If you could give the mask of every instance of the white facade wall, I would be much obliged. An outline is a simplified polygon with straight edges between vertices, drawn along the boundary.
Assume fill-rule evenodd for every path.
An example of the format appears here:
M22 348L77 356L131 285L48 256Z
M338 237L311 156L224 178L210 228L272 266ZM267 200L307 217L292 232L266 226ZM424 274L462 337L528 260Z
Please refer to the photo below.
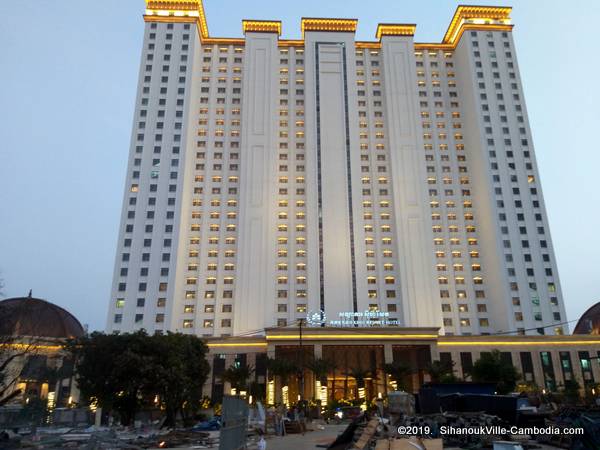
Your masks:
M382 311L403 327L441 327L444 334L484 334L516 330L534 335L542 326L546 333L560 332L565 315L512 40L508 32L465 31L455 50L415 48L412 36L383 36L380 47L358 47L352 32L305 32L304 45L281 45L276 33L247 32L243 43L201 44L195 24L148 22L146 26L139 85L107 331L180 331L205 336L248 335L273 326L294 326L310 312L324 311L330 320L347 311Z

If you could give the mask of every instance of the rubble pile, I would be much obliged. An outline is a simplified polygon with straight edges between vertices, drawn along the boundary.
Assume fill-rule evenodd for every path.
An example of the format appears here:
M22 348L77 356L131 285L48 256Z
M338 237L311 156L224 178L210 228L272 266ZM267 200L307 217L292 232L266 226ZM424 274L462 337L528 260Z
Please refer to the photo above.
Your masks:
M490 429L499 428L506 425L498 416L481 413L444 413L425 415L396 415L389 419L374 418L368 421L363 418L352 423L334 444L329 447L330 450L350 449L355 450L390 450L409 448L435 449L440 448L450 448L471 449L492 448L494 442L510 440L510 436L506 435L481 433L477 434L469 434L466 429L473 428L486 427ZM454 434L441 434L441 427L452 427ZM407 434L399 434L398 430L403 427L408 430ZM421 429L422 433L414 432ZM343 435L346 439L340 439Z
M567 448L577 450L584 450L588 448L596 449L600 448L600 411L577 408L565 408L557 412L555 416L545 422L545 426L552 426L560 429L567 428L581 428L585 431L583 435L575 435L567 433L559 434L542 435L536 437L538 442L563 448Z
M443 439L444 446L472 449L491 447L494 441L506 440L510 437L506 435L486 434L473 434L461 433L460 430L471 428L502 426L506 424L499 417L482 413L454 413L447 412L443 413L427 415L404 416L395 423L394 432L401 426L420 429L428 428L430 431L428 437ZM440 434L440 427L452 427L453 430L457 430L456 434Z
M62 449L79 449L84 450L119 449L150 449L173 448L218 448L219 432L200 432L189 429L167 430L152 429L146 430L136 430L101 428L93 428L87 429L50 430L31 436L22 436L13 435L11 439L0 444L0 448L57 450Z

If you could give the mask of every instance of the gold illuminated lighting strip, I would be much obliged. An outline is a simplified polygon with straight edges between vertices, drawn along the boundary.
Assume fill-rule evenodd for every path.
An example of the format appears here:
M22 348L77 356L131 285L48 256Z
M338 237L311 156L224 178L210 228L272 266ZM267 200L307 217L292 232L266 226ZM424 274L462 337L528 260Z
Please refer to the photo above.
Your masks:
M439 335L431 334L420 334L416 335L404 334L400 335L382 334L339 334L335 335L323 334L307 334L303 333L302 337L305 339L327 339L331 340L342 339L399 339L397 340L406 339L437 339ZM295 340L299 339L299 335L283 335L279 336L267 336L267 340Z
M205 39L209 37L208 28L202 0L146 0L146 8L144 20L150 22L198 22L198 26L201 39Z
M381 47L381 43L379 42L359 41L358 40L355 44L357 49L380 49Z
M454 50L464 31L485 29L495 31L511 31L513 27L510 20L511 7L466 6L458 6L444 37L441 43L414 43L415 50ZM207 45L245 45L245 40L241 38L214 38L209 36L207 21L202 0L146 0L146 12L143 19L148 22L174 22L197 23L201 43ZM278 40L278 47L304 47L304 31L356 32L358 19L303 18L301 22L302 34L302 40ZM380 40L384 36L410 36L415 34L415 24L379 24L376 37ZM243 22L244 31L265 32L276 32L281 36L281 22L274 21L248 20ZM380 41L356 41L356 49L381 49Z
M199 6L200 20L199 18L200 28L199 26L201 37L202 39L206 39L209 38L209 34L207 22L205 12L203 5L202 0L198 0L199 2Z
M302 18L301 23L301 28L303 39L306 31L336 32L356 32L358 20L356 19L339 19L317 18Z
M529 346L536 345L543 346L558 345L562 346L577 345L600 345L600 340L591 341L579 340L577 341L512 341L514 342L506 341L482 341L460 342L438 342L438 346L491 346L489 347L498 346Z
M252 32L257 32L276 33L281 36L282 29L282 25L281 21L266 21L246 20L242 20L243 33Z
M208 348L217 347L265 347L268 345L265 343L260 342L262 343L211 343L207 344Z
M241 38L207 38L202 40L202 44L209 45L237 45L241 46L245 45L245 40Z
M278 42L278 46L283 47L304 47L305 43L304 40L279 40Z
M376 37L379 40L381 40L382 36L414 36L416 28L416 24L379 24L377 28Z
M500 24L505 25L510 25L510 19L511 7L494 7L472 6L459 6L454 15L442 42L446 44L455 44L461 36L463 27L468 24L483 25L496 25Z
M7 347L19 349L29 349L33 351L38 349L45 350L59 350L63 348L63 346L57 345L46 345L24 344L20 344L15 343L11 344L6 344L0 345L0 348L5 347Z

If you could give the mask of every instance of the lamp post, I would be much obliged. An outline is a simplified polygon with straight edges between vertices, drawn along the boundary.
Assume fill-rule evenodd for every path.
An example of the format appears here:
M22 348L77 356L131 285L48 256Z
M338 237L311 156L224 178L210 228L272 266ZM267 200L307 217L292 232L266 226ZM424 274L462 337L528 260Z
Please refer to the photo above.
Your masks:
M300 365L299 371L300 387L299 400L303 400L304 394L304 359L303 344L302 327L304 323L304 319L300 318L298 322L299 322L299 343L300 359L299 357Z

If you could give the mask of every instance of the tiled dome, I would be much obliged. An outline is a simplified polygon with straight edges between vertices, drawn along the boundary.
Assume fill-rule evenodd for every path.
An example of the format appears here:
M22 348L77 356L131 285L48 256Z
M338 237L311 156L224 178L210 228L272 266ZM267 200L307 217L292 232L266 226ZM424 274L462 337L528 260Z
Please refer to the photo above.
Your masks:
M0 301L0 335L29 336L52 338L70 338L82 336L84 332L82 325L73 315L64 309L47 301L30 297L14 298Z

